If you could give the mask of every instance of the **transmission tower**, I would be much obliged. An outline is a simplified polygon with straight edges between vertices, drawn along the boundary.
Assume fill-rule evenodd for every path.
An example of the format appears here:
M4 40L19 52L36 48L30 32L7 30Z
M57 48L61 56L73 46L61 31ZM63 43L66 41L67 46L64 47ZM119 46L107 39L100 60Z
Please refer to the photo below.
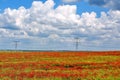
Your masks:
M15 44L15 50L17 50L18 44L20 41L13 41Z
M78 50L79 44L79 38L77 36L75 39L75 44L76 52Z

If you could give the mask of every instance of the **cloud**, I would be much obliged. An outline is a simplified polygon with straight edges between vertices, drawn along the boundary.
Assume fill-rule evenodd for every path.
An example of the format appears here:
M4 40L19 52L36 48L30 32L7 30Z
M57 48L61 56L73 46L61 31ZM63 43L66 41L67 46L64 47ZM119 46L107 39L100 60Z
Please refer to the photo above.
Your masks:
M92 5L96 5L101 6L107 3L103 0L89 0L89 3Z
M94 5L101 6L112 9L116 10L120 10L120 6L118 5L120 5L120 1L118 0L88 0L89 4Z
M120 10L120 5L119 7L120 3L120 0L84 0L82 1L86 1L91 5L99 6L111 9L116 10ZM69 3L80 2L82 0L61 0L65 3Z
M61 0L66 3L71 3L81 1L79 0Z
M120 23L120 15L120 11L118 10L114 10L116 11L110 10L108 13L102 12L100 17L98 18L95 12L87 13L89 12L83 13L80 15L76 14L77 9L76 5L67 5L57 6L59 7L55 8L54 7L55 4L53 0L48 0L44 3L43 3L40 1L34 1L29 9L27 9L23 7L22 6L17 9L12 9L8 8L4 10L4 13L1 13L0 16L0 37L16 38L20 38L25 39L23 38L31 39L34 43L34 41L38 42L40 38L41 39L49 40L51 41L46 42L46 45L49 45L52 41L52 40L57 42L55 43L61 44L61 42L71 43L71 41L74 42L74 38L78 36L81 42L81 45L87 46L91 45L94 46L98 45L101 46L107 44L114 46L115 46L117 41L118 43L120 39L120 27L119 29ZM38 40L33 40L33 39L37 39ZM100 4L98 5L102 5L104 4Z

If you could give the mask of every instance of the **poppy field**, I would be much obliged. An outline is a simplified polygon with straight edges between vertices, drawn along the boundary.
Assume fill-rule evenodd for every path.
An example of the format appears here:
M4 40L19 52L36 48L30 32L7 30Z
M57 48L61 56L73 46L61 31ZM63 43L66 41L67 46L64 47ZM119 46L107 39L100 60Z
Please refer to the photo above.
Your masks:
M77 52L73 51L69 52L65 51L56 52L58 51L44 52L33 52L15 51L1 51L0 54L0 80L120 80L120 52L118 51L113 51L95 52Z

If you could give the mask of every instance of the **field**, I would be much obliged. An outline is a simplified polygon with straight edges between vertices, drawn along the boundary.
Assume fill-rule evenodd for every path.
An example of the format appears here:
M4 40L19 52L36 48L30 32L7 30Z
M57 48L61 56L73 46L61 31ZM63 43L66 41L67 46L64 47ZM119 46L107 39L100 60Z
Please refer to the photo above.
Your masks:
M119 51L97 52L26 52L18 51L20 52L10 51L1 51L0 54L0 80L120 80L120 53Z

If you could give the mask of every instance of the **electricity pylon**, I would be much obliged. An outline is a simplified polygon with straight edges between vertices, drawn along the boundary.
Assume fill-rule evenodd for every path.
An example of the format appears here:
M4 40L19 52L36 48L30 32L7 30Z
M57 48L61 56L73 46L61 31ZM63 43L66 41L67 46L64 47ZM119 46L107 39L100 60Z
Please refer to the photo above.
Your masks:
M76 52L78 50L79 44L79 38L77 36L75 39L75 44Z
M21 41L13 41L15 44L15 49L16 51L18 47L18 43Z

